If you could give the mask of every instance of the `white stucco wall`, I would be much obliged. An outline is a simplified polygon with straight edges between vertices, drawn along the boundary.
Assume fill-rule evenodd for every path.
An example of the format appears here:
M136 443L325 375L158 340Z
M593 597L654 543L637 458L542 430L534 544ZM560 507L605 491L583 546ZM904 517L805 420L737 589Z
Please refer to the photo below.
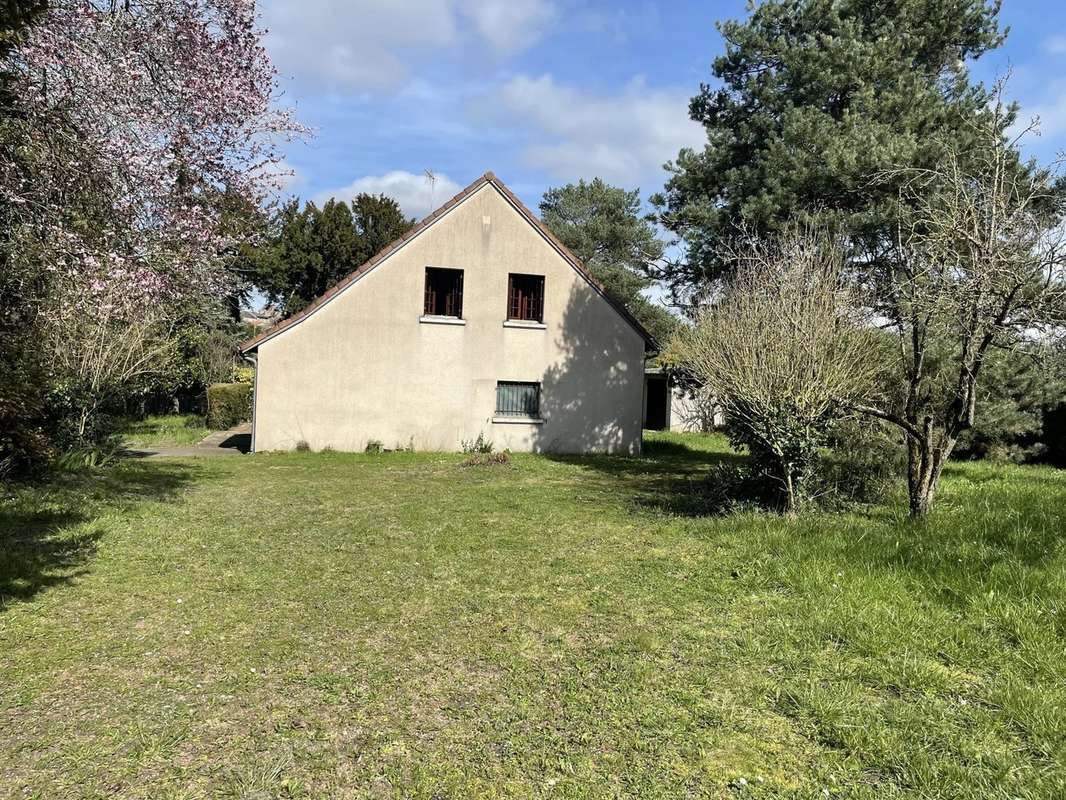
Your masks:
M669 430L677 432L708 432L724 424L724 417L719 407L696 390L686 390L676 385L670 385Z
M308 317L258 346L254 443L256 451L293 449L300 441L317 450L328 446L341 451L362 451L371 439L389 448L411 446L419 450L456 450L482 432L500 450L569 452L638 452L641 438L644 341L638 332L569 264L490 182ZM463 325L428 324L421 321L426 266L464 269ZM545 275L544 329L505 327L508 273ZM494 422L496 381L539 381L542 385L542 424Z

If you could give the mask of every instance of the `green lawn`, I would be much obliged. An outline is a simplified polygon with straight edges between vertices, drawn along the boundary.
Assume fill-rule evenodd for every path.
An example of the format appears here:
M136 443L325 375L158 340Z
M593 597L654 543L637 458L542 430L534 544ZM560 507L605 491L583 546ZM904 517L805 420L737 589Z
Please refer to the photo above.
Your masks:
M181 414L179 415L167 415L149 416L142 420L131 420L123 428L122 433L125 443L130 447L151 447L192 445L199 442L213 431L206 427L203 415Z
M64 478L49 489L8 493L0 504L0 797L39 798L617 798L1066 798L1066 472L972 464L951 467L936 515L924 525L910 524L895 507L791 521L765 514L712 518L687 515L701 472L728 455L715 437L659 437L644 459L517 457L507 466L463 467L461 454L292 454L192 461L128 462L110 471Z

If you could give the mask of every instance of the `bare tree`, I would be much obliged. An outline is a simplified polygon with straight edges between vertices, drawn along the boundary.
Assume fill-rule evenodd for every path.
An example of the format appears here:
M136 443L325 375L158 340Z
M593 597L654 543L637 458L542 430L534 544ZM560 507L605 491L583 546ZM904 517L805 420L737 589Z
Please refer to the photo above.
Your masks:
M1020 162L1018 142L1033 126L1010 141L1004 136L1011 114L1002 101L1002 84L998 104L972 126L975 145L963 149L955 142L944 143L944 156L935 168L894 170L883 177L903 181L896 259L875 274L876 313L897 339L897 361L891 368L891 389L878 399L851 405L854 409L893 424L903 431L908 453L908 481L911 515L922 516L931 508L944 466L962 433L974 424L979 387L985 362L992 348L1013 348L1055 335L1063 320L1064 288L1062 218L1062 198L1055 189L1055 171Z
M812 230L793 230L771 238L748 237L726 250L731 277L715 302L697 311L692 329L683 333L674 344L677 360L704 384L704 392L717 399L757 461L765 462L768 475L781 484L784 508L794 514L804 481L834 420L841 414L841 401L868 393L876 367L871 355L872 331L860 317L860 305L844 282L844 248L832 235Z
M167 308L161 304L132 304L125 293L101 284L95 290L92 305L59 301L47 315L45 329L50 340L48 350L52 357L52 370L72 392L74 435L80 442L88 439L91 426L103 407L111 400L128 395L129 387L162 371L175 354L175 343ZM65 287L68 293L79 290L79 284Z

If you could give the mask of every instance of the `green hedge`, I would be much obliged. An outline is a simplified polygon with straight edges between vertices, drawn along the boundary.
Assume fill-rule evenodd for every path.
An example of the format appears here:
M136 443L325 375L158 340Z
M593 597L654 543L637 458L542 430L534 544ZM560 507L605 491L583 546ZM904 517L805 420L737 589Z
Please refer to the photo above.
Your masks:
M225 430L251 419L252 407L252 385L248 383L228 383L224 384L212 384L207 389L207 427L216 430Z

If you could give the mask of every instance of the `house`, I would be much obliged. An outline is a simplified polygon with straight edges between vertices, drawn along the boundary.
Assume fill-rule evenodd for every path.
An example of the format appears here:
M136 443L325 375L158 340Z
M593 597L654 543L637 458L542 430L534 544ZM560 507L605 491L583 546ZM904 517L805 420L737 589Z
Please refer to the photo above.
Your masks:
M645 369L645 383L644 428L651 430L682 432L709 432L724 425L725 419L720 406L705 396L698 387L682 385L659 367L650 367Z
M282 318L276 306L269 304L259 309L241 311L240 320L242 324L254 329L265 329L277 323Z
M645 355L652 338L624 308L612 301L587 270L493 173L487 173L300 312L242 344L242 351L256 362L252 449L262 451L328 447L341 451L363 451L369 445L455 452L481 436L499 449L522 451L638 453L641 446Z

